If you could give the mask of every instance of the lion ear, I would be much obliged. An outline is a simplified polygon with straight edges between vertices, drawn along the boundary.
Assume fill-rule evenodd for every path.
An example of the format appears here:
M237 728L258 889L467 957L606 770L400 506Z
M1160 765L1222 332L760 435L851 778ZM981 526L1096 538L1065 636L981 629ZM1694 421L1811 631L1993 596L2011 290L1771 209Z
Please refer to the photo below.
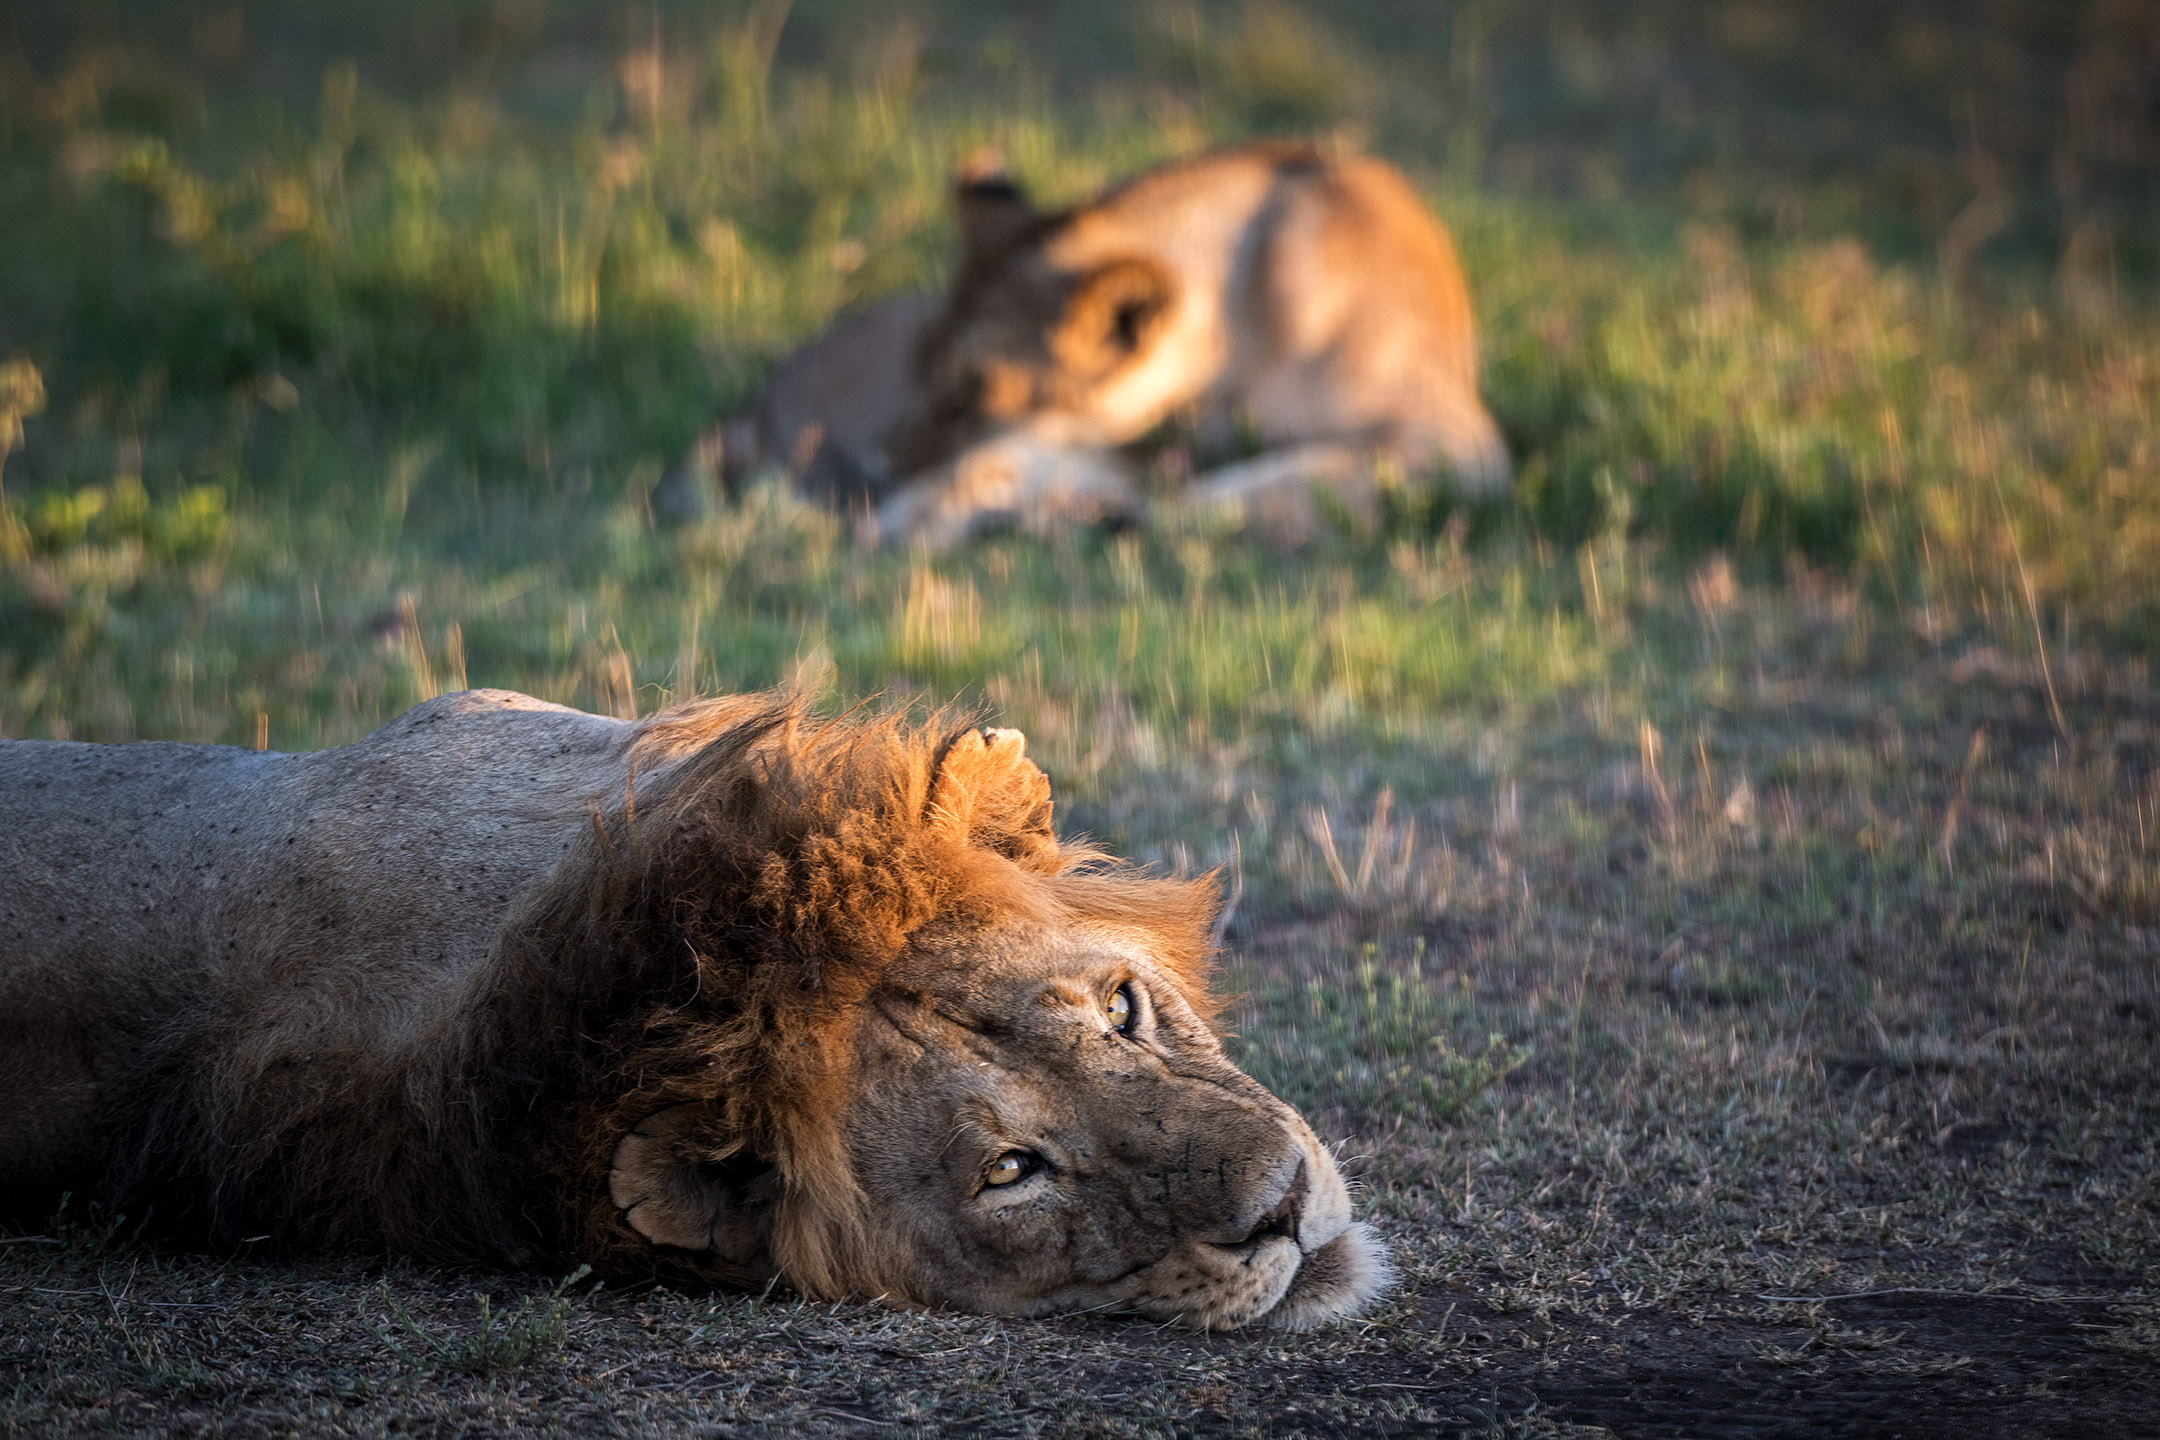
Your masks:
M615 1149L609 1177L609 1196L632 1229L654 1244L715 1253L729 1262L752 1268L768 1268L772 1202L780 1190L775 1168L741 1152L716 1145L717 1111L707 1103L681 1104L646 1118L622 1137Z
M954 201L966 259L970 263L981 262L1004 250L1036 221L1038 214L1020 187L1008 176L1001 151L985 148L966 157L955 172Z
M1049 778L1025 753L1025 736L1017 729L991 728L962 731L948 741L937 763L925 809L928 816L1028 868L1054 874L1059 866L1059 849L1052 827L1053 800Z
M1176 287L1169 273L1152 259L1129 257L1104 263L1084 273L1073 286L1051 337L1051 349L1061 363L1075 373L1102 375L1134 359L1152 346L1169 318Z

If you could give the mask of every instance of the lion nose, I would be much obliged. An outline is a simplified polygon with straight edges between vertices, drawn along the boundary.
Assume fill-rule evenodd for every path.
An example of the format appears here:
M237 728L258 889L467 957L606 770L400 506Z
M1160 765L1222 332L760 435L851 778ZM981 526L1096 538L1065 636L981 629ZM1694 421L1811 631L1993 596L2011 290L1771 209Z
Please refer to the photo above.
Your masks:
M1308 1189L1307 1161L1301 1157L1293 1174L1273 1206L1263 1215L1250 1233L1238 1244L1249 1245L1276 1235L1297 1240L1298 1226Z

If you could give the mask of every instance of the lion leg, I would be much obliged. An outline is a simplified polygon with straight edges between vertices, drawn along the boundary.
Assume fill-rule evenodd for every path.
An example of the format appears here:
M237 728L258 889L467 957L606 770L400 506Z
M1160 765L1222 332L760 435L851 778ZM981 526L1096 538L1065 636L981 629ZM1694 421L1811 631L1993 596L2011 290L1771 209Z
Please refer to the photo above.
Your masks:
M1167 512L1241 530L1282 549L1298 548L1319 538L1326 530L1328 506L1346 513L1355 523L1372 523L1378 516L1377 456L1368 448L1338 443L1312 443L1285 448L1209 471L1197 477Z
M1100 451L1052 446L1015 437L987 442L900 488L877 507L860 538L870 544L921 545L934 551L949 549L972 537L998 529L1016 528L1044 536L1092 526L1130 524L1138 521L1144 505L1129 468L1116 457Z
M1453 394L1437 398L1430 408L1440 422L1416 427L1395 447L1409 469L1418 470L1440 464L1451 475L1460 495L1478 500L1506 496L1514 476L1509 450L1495 420L1474 395Z
M75 1046L54 1043L53 1026L40 1035L0 1022L0 1151L8 1173L0 1177L0 1217L20 1223L40 1223L63 1192L95 1190L104 1169L105 1112L93 1062Z

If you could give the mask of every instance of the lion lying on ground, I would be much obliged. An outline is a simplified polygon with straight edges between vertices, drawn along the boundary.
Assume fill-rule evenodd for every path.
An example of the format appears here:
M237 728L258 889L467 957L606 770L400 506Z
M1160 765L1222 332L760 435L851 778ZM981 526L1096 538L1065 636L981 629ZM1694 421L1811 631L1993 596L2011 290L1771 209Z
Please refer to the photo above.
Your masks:
M762 476L781 476L803 498L856 515L860 539L921 542L941 550L999 522L1044 534L1078 525L1137 525L1146 509L1133 467L1115 453L1036 444L1018 435L974 446L939 469L936 482L901 488L884 449L885 436L913 405L913 368L925 325L943 303L937 295L904 295L883 300L842 318L780 362L746 412L707 432L653 492L654 507L675 519L696 519L721 495L739 495Z
M1203 155L1144 174L1070 211L1039 215L1002 175L963 176L958 198L966 256L941 312L927 324L916 362L913 406L885 443L896 473L937 486L938 469L977 446L1019 436L1039 445L1098 449L1127 443L1181 411L1222 432L1242 416L1267 448L1260 457L1195 478L1184 499L1296 542L1318 529L1317 486L1353 511L1372 509L1376 469L1413 472L1445 463L1468 492L1496 490L1511 473L1504 443L1478 395L1474 318L1451 242L1396 169L1374 158L1330 156L1306 145L1266 144Z
M1171 507L1225 516L1282 543L1302 543L1321 528L1315 488L1355 514L1374 509L1379 476L1448 467L1466 493L1498 491L1511 475L1506 446L1478 394L1475 328L1468 292L1449 238L1396 169L1374 158L1329 156L1307 145L1263 144L1208 154L1158 168L1068 211L1040 214L994 164L965 168L955 189L965 257L941 302L915 296L874 306L812 342L778 369L750 414L704 442L736 479L760 464L789 468L817 498L873 507L882 539L946 544L987 525L1135 519L1143 507L1131 470L1111 452L1172 420L1186 420L1207 449L1227 450L1240 420L1256 431L1263 453L1195 477Z
M1136 874L1052 833L1049 785L1014 731L918 727L897 719L816 719L787 697L712 699L631 724L480 690L429 701L356 745L299 756L185 745L0 742L0 1209L34 1219L71 1189L226 1244L252 1239L518 1266L592 1263L605 1275L756 1286L777 1277L811 1297L867 1296L1014 1315L1100 1307L1198 1326L1309 1326L1359 1309L1387 1280L1330 1156L1295 1113L1226 1061L1208 1021L1213 886Z

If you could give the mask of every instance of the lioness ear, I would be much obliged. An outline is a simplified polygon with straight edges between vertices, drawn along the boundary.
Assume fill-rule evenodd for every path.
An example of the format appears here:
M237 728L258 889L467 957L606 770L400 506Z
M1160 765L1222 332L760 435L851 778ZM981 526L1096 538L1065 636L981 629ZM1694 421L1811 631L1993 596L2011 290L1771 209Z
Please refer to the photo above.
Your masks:
M618 1141L609 1177L610 1197L632 1229L655 1244L714 1253L733 1263L757 1269L769 1264L770 1207L780 1188L775 1168L741 1152L715 1148L715 1108L704 1104L684 1104L647 1117Z
M994 149L978 150L962 161L954 177L954 200L967 262L981 261L1003 250L1037 220L1037 213L1019 186L1007 175L1002 154Z
M1176 288L1168 271L1150 259L1130 257L1105 263L1083 274L1070 292L1051 338L1051 350L1065 367L1082 374L1099 375L1121 366L1151 347L1167 320Z
M1025 755L1025 737L1016 729L965 730L948 740L937 763L926 807L928 815L1028 868L1054 874L1059 864L1058 847L1052 828L1052 794L1048 776Z

